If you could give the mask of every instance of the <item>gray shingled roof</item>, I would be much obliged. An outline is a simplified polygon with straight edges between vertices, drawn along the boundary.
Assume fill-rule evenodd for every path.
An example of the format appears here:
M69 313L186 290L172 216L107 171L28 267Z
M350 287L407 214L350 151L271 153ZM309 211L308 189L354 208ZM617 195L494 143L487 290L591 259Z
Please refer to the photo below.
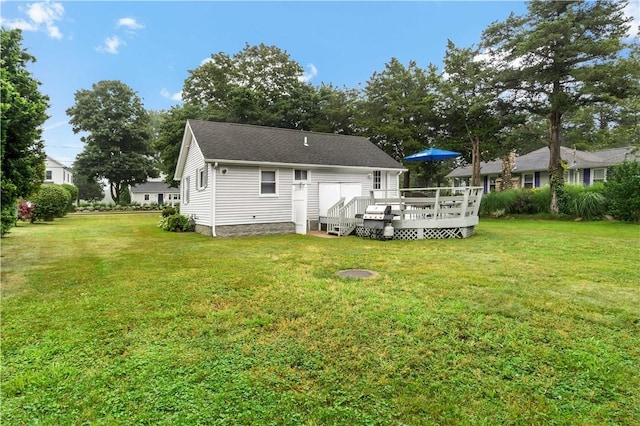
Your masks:
M164 182L151 181L146 183L137 185L132 187L130 191L133 193L179 193L179 188L170 187Z
M569 169L580 169L602 167L606 167L621 163L626 159L633 160L636 158L631 152L633 148L616 148L592 152L581 151L566 147L561 147L561 158L566 161ZM548 147L544 147L523 155L516 157L513 172L522 172L545 171L548 169L549 159L550 155ZM502 174L502 160L495 160L488 162L481 162L481 174L484 175ZM464 177L471 176L472 172L471 165L458 168L449 173L446 177Z
M211 161L241 161L261 163L299 164L362 167L405 170L405 168L367 139L363 137L285 129L242 124L191 120L187 121L206 160Z

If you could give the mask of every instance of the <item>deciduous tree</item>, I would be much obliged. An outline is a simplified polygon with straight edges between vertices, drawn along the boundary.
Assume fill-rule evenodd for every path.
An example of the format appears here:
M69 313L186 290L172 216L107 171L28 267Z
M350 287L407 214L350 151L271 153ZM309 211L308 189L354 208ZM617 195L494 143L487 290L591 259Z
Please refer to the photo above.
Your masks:
M18 197L27 197L37 190L44 178L44 162L45 158L44 147L41 137L41 127L47 118L46 111L49 99L39 91L40 84L25 67L30 62L34 62L35 58L22 48L22 35L20 30L1 30L1 92L0 96L1 108L1 166L0 170L1 192L1 234L3 235L12 227L16 220L16 201Z
M82 89L75 93L75 104L67 110L74 133L87 132L81 139L86 145L84 151L77 156L74 166L82 174L98 180L105 179L109 182L111 195L115 202L119 202L121 191L129 186L146 182L149 177L157 177L158 173L155 167L150 146L150 129L149 116L137 94L125 84L119 81L101 81L93 85L91 90Z
M284 51L274 46L263 45L251 46L247 44L244 49L232 56L222 52L214 54L196 69L189 71L190 75L185 81L183 88L183 99L185 103L200 107L207 119L286 128L309 129L307 119L317 107L318 102L316 90L303 79L303 68Z

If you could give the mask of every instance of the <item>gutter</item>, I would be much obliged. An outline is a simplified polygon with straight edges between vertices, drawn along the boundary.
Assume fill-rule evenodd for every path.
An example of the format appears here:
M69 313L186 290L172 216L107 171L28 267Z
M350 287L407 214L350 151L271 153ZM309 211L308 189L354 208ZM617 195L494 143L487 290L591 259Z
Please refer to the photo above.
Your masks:
M216 174L216 170L218 167L218 162L215 162L211 167L211 177L212 175L211 182L211 227L212 237L216 237L216 213L215 215L216 209L216 185L217 181Z

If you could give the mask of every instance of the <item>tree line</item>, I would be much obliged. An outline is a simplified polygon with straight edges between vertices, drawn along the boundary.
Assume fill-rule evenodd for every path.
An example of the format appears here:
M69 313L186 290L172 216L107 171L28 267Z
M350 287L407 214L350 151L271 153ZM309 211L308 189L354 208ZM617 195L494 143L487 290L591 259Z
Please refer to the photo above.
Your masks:
M563 189L564 166L560 157L560 145L590 150L608 147L640 145L640 37L628 38L630 19L622 13L626 3L613 0L551 2L535 0L527 3L527 13L489 25L476 46L459 47L449 40L441 69L432 64L422 70L414 60L405 65L393 57L361 87L352 88L323 84L316 86L303 80L303 67L277 46L246 46L236 54L216 53L196 69L190 70L182 91L182 104L165 111L147 111L135 91L119 81L102 81L75 93L75 104L67 110L74 132L84 132L85 149L76 159L73 170L78 179L90 184L103 179L109 181L112 198L117 201L126 187L140 183L162 171L170 182L173 177L186 119L200 119L365 136L398 161L419 150L435 146L462 152L462 161L473 166L471 185L480 185L480 162L503 158L507 166L511 152L524 153L546 145L550 151L551 210L557 212L557 195ZM440 184L453 163L408 163L403 186L426 186ZM3 170L5 165L5 80L3 76ZM34 152L39 153L37 129L26 137L33 140ZM30 189L26 187L14 193L21 197ZM39 103L45 106L48 100L44 95ZM5 35L17 33L3 31L3 54ZM36 123L24 121L25 127ZM41 173L34 168L33 177Z

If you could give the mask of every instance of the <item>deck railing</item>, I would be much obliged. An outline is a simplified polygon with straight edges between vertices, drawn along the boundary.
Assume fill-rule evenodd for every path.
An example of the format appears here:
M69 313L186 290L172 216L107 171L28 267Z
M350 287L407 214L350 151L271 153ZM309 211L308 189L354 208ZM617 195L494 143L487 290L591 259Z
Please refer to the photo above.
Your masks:
M384 204L392 206L392 212L402 220L410 220L448 218L461 218L477 216L483 189L479 187L437 187L433 188L414 188L395 190L393 196L380 196L380 190L375 197L375 204Z
M400 221L399 226L411 227L413 223L428 221L452 222L449 220L477 217L483 191L482 187L437 187L433 188L414 188L395 190L373 190L368 197L355 197L345 204L345 198L341 199L327 210L327 232L338 235L347 235L354 231L358 225L362 226L362 220L360 215L364 214L366 207L373 204L382 205L390 205L395 219Z
M367 206L373 204L374 200L369 197L354 197L344 205L345 198L343 196L338 202L328 209L327 216L327 232L341 236L351 234L359 222L358 216L364 213Z

